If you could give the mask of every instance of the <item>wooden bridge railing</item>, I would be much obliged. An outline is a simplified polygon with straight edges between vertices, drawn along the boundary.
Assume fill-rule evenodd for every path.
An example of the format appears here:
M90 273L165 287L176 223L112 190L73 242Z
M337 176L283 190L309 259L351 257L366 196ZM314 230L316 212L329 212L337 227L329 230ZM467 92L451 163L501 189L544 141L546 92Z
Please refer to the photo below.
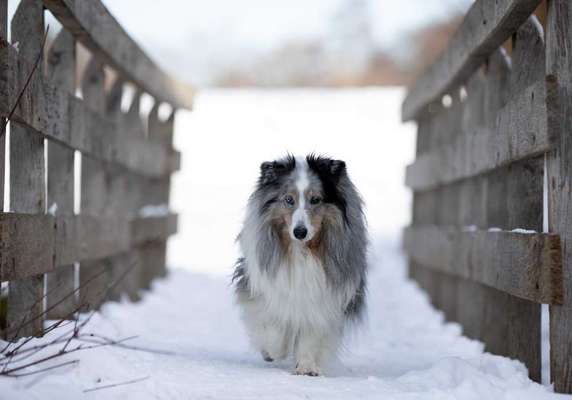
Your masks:
M149 288L152 279L165 274L166 240L177 230L177 217L168 211L171 173L179 169L180 155L172 146L175 113L178 108L191 108L193 91L164 74L126 33L99 0L21 0L11 23L11 38L8 42L8 0L0 0L0 115L3 123L10 116L9 152L10 180L10 210L0 214L0 282L8 282L7 297L3 292L3 301L7 303L7 312L0 315L0 329L7 339L42 334L44 319L74 318L77 311L97 307L104 301L127 295L133 300L138 300L140 288ZM45 12L51 12L63 26L41 62L38 56L44 52ZM76 80L76 48L78 41L91 52L91 58L80 79ZM3 211L5 138L4 133L0 145L0 210ZM155 100L145 122L139 108L141 97L145 92ZM123 89L127 83L136 87L127 112L122 111ZM159 108L163 104L171 105L172 113L165 119L160 118ZM106 69L112 70L117 78L110 83Z
M429 294L434 304L443 310L447 319L459 322L468 336L483 341L488 351L520 359L528 367L531 378L541 380L541 304L550 304L551 379L557 391L572 393L572 134L572 2L565 0L476 0L441 57L421 75L409 91L402 108L403 120L416 120L418 127L416 161L407 168L406 183L414 192L412 225L405 231L404 246L410 258L410 274ZM535 10L542 16L543 25L534 14ZM509 55L502 45L511 43Z

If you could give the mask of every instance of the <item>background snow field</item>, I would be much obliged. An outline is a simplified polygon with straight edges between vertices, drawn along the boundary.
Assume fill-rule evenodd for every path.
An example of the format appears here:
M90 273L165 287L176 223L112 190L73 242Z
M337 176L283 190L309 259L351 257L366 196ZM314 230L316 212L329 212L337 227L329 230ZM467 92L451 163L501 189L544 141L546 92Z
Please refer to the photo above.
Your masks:
M413 156L413 128L399 124L399 107L402 91L372 89L344 91L223 91L201 93L193 115L180 115L176 145L183 153L183 169L174 179L173 204L181 216L180 234L170 243L169 262L175 267L167 278L156 282L140 303L106 303L84 330L118 339L138 335L123 347L104 347L68 355L56 362L79 359L76 365L21 379L0 378L0 400L59 399L333 399L510 399L527 400L571 398L551 393L551 389L530 381L522 363L483 352L482 344L463 337L459 325L444 323L442 314L433 309L424 293L406 277L405 260L399 249L399 232L409 219L409 195L403 187L403 169ZM256 177L260 162L285 154L286 150L299 155L313 150L346 160L350 174L366 200L372 240L368 322L349 337L337 363L329 367L325 376L316 378L291 375L292 361L267 364L250 347L233 300L229 276L237 253L233 241L238 232L243 209ZM89 392L84 390L139 379L137 383ZM61 333L54 331L44 338L32 340L30 347L50 340Z

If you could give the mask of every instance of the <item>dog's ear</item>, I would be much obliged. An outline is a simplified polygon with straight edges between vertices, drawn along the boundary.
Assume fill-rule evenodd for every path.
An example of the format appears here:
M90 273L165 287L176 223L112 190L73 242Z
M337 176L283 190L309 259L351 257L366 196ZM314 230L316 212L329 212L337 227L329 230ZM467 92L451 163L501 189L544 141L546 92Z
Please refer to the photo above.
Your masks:
M286 174L291 171L295 168L295 159L291 156L289 156L284 159L275 161L271 161L263 162L260 166L260 175L259 184L264 185L271 184L277 182L280 177Z
M336 177L340 177L342 174L346 169L346 165L344 161L340 160L329 160L329 170L330 174Z
M337 183L340 177L345 173L346 169L346 165L344 161L332 159L325 157L318 156L311 154L307 157L307 161L310 168L319 175L322 179L326 179L335 183Z
M283 162L277 161L268 161L262 163L260 167L260 184L265 185L275 183L282 174L286 172L287 166Z
M271 162L268 161L264 162L260 165L260 174L259 183L262 185L266 185L271 183L277 180L277 175L275 169L275 162Z

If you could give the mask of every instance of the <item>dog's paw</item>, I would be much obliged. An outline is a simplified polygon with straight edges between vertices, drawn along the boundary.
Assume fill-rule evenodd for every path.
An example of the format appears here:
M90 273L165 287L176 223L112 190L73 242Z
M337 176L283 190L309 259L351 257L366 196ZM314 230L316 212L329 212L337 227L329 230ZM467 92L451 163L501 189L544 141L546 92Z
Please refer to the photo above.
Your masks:
M320 372L317 366L313 363L305 364L307 363L297 363L296 366L294 373L295 375L299 375L310 376L315 377L320 376Z
M274 360L267 351L263 350L262 349L261 353L263 360L267 362L273 362Z

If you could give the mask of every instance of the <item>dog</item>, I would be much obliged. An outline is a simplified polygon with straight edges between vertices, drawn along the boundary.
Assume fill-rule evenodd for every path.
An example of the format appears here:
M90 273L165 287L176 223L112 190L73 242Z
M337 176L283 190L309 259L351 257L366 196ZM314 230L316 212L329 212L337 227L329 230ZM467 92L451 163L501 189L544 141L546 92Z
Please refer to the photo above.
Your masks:
M237 240L243 256L237 261L232 279L237 303L240 307L243 320L252 343L266 361L282 360L293 354L295 362L294 373L298 375L318 376L326 363L334 358L342 342L343 335L347 328L360 322L363 318L365 308L368 240L362 199L348 176L345 162L311 154L305 157L288 156L282 159L261 164L260 175L255 189L248 201L245 220Z

